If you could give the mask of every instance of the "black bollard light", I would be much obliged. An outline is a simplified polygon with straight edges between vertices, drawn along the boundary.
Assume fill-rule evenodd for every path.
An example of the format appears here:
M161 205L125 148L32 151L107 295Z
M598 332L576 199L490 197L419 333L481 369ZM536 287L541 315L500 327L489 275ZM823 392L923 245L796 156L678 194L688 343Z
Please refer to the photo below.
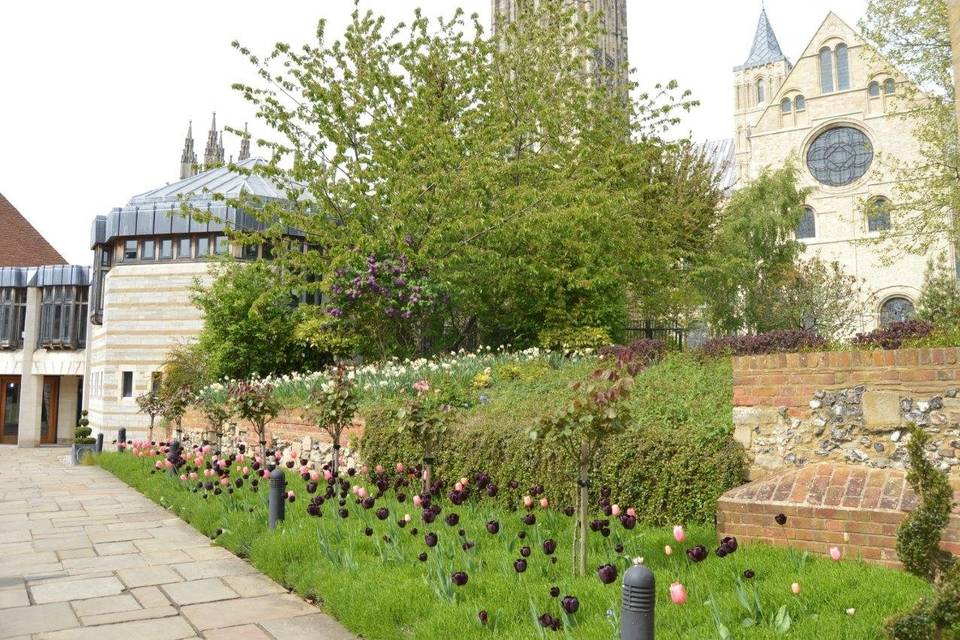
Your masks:
M270 474L269 491L268 518L268 525L269 529L275 529L277 521L283 521L285 513L285 502L286 498L285 491L286 482L284 473L279 468L275 468Z
M102 432L97 435L95 447L95 451L97 454L102 453L103 449L104 438L104 434Z
M125 448L126 444L126 429L122 427L118 430L117 442L118 444L118 450L122 452Z
M621 628L621 640L654 640L655 626L654 618L656 597L654 573L642 563L629 569L624 573L622 595Z
M175 440L170 443L167 459L172 465L169 470L170 476L176 476L179 465L180 458L181 444L179 441Z

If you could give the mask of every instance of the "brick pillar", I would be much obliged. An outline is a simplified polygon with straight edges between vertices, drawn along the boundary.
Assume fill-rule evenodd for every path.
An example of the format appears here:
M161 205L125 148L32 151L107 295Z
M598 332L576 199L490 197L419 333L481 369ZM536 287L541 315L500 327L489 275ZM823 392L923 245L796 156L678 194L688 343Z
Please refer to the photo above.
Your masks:
M18 447L38 447L41 439L41 408L43 396L43 375L33 375L33 356L38 344L40 324L40 288L31 286L27 289L25 322L23 335L22 364L18 434Z

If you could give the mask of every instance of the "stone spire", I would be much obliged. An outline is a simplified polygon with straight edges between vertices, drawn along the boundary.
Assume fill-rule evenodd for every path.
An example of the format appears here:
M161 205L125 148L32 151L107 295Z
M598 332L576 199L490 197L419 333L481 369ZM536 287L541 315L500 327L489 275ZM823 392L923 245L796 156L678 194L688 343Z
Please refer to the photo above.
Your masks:
M223 164L224 159L224 155L222 143L222 135L218 133L216 122L216 114L214 112L204 154L204 169L209 169Z
M760 16L752 47L749 56L740 69L745 69L788 60L781 49L777 38L763 6Z
M242 138L240 150L238 160L241 162L250 158L250 139L247 128L247 123L245 123L244 129L244 133Z
M196 171L197 158L194 149L194 141L192 135L192 121L189 121L188 130L185 140L184 146L181 157L180 175L180 179L185 179L195 175Z

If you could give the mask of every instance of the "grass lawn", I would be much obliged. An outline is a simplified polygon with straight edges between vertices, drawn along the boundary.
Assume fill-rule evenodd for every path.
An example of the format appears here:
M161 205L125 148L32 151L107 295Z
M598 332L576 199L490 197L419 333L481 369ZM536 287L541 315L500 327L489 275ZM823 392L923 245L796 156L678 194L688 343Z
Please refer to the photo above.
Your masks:
M571 577L571 535L574 519L555 509L534 509L535 525L521 524L521 513L505 511L474 497L459 507L442 498L442 511L431 525L424 523L410 496L418 490L412 482L402 504L392 487L367 510L350 494L346 500L347 518L340 518L336 499L326 500L317 518L306 513L311 496L299 474L288 472L288 488L296 493L296 502L287 504L286 520L273 532L266 528L267 481L260 479L259 491L251 490L249 478L232 493L214 494L153 469L156 458L121 454L99 455L97 463L251 563L278 582L315 601L355 633L369 639L437 639L561 637L610 640L618 637L621 573L640 555L657 577L657 640L719 638L718 621L729 629L731 638L770 638L872 640L882 637L882 621L930 591L924 582L904 573L871 566L852 558L837 563L781 549L745 544L723 559L714 554L717 542L713 529L691 528L686 543L677 545L668 529L625 528L612 518L609 537L591 533L590 567L611 563L619 569L616 581L605 586L594 572L584 578ZM738 587L763 610L754 626L744 626L743 619L751 615L738 598ZM668 588L678 579L685 584L690 597L685 605L671 604ZM535 619L544 612L565 620L560 632L542 629ZM711 555L701 563L690 562L683 550L697 544L706 545ZM771 620L784 605L792 621L786 633L776 630ZM579 611L564 619L560 601L566 594L579 598ZM525 573L517 573L513 565L525 544L532 548ZM542 551L542 542L551 537L559 544L552 558ZM469 576L465 586L453 586L449 577L460 570ZM423 538L428 531L438 534L438 546L428 549ZM490 520L499 521L499 532L491 535L485 527ZM451 512L459 515L460 523L451 527L444 520ZM350 478L375 493L369 478ZM482 609L488 613L488 624L482 627L477 616ZM408 512L413 518L404 528L397 523ZM375 515L381 507L390 513L383 521ZM790 591L794 581L802 585L799 596ZM559 598L550 597L550 587L559 586ZM756 575L748 581L741 576L748 568ZM231 487L241 474L232 467ZM663 551L667 543L675 549L669 558ZM468 551L461 548L465 540L476 544Z

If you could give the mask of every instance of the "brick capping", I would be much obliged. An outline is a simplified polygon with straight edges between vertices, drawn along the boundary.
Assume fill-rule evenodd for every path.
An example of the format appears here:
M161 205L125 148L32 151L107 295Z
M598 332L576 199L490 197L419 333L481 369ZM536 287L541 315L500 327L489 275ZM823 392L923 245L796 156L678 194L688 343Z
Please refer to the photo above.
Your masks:
M917 496L906 482L906 472L894 469L874 469L866 467L826 462L807 466L740 486L724 494L718 502L717 527L719 536L733 535L743 542L756 542L793 547L825 555L831 546L840 546L846 558L858 558L890 566L900 567L896 552L896 533L901 519L918 504ZM942 548L960 556L960 482L954 482L955 503L951 521L943 537ZM774 517L781 513L788 517L783 527L777 524Z

